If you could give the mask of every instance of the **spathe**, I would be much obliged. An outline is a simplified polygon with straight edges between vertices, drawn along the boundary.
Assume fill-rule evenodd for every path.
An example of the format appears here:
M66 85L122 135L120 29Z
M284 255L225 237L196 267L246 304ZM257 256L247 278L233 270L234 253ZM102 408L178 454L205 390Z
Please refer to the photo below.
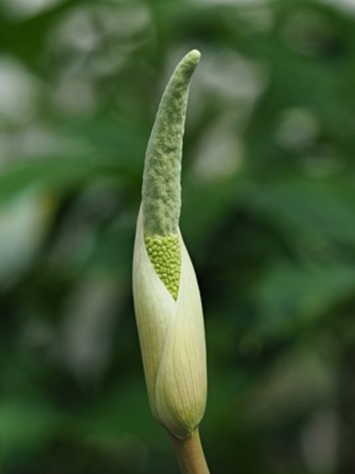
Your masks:
M136 316L148 393L153 415L177 437L185 438L197 427L202 418L205 409L207 388L206 351L202 308L199 290L193 266L180 233L179 237L181 254L181 270L179 290L176 301L162 282L156 272L147 253L144 240L143 213L142 208L138 216L133 263L133 292Z

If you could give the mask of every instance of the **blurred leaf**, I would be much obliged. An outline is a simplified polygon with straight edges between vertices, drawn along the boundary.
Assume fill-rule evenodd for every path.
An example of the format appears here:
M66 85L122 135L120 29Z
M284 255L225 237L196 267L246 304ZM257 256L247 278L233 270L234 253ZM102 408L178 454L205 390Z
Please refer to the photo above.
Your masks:
M19 450L25 453L44 449L46 445L58 431L60 422L62 417L54 412L39 401L35 401L23 399L13 399L9 400L3 399L0 405L0 460L4 463L9 457L16 456Z
M355 199L349 195L345 197L341 195L342 180L338 182L291 178L265 186L255 186L244 196L244 203L248 207L262 219L266 219L283 232L286 238L295 245L301 248L310 249L318 256L330 251L330 245L340 245L355 246L355 221L353 217L355 212Z
M0 176L0 203L4 203L8 200L13 198L24 190L29 189L37 189L55 191L63 189L67 189L74 184L79 185L87 181L97 180L99 178L115 175L119 178L119 168L114 160L108 160L88 157L71 159L58 157L53 157L50 159L30 160L29 162L8 166L3 170Z
M355 288L355 270L353 266L336 264L301 267L283 264L269 269L254 290L254 297L262 318L261 325L267 333L282 331L291 331L295 328L306 325L314 325L318 319L326 315L330 318L337 318L337 307L348 299L353 299Z
M0 284L4 283L8 283L20 277L29 267L33 262L39 251L49 224L48 215L48 199L41 194L33 191L33 189L25 189L23 193L18 192L13 200L6 204L0 205Z

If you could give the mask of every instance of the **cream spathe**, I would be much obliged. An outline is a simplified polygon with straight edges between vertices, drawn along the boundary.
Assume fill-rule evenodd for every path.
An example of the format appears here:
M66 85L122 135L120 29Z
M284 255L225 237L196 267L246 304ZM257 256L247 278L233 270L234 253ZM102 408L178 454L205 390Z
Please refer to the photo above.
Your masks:
M202 307L198 285L192 264L180 233L181 267L180 284L176 301L162 282L156 272L147 253L144 240L143 211L141 210L138 217L133 264L133 291L137 324L139 333L145 375L151 408L157 420L166 426L172 434L180 438L185 438L197 427L202 418L205 409L207 390L206 350Z

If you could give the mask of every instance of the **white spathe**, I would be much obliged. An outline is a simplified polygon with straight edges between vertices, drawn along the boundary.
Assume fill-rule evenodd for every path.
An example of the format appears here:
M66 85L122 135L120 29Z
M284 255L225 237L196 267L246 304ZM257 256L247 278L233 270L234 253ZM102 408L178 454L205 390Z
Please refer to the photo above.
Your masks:
M203 314L199 290L194 269L180 233L181 269L179 290L176 302L157 274L147 253L144 241L143 213L141 208L138 218L133 263L133 293L136 317L141 347L144 369L150 403L154 416L176 436L184 439L197 427L202 418L206 406L207 386L206 353Z

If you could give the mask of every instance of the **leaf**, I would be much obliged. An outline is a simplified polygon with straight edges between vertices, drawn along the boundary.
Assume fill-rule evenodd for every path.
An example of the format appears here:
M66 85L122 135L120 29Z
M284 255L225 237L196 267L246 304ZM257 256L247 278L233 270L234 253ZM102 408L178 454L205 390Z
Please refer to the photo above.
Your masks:
M288 331L298 327L302 328L306 325L312 325L320 318L327 314L336 313L336 307L344 301L353 297L355 289L355 270L354 266L337 264L305 266L280 264L268 269L267 273L260 280L253 292L256 304L262 319L261 327L269 333L275 331Z
M28 452L42 448L46 445L58 430L61 417L49 408L44 405L41 401L35 401L19 398L21 399L3 399L0 404L0 461L4 462L9 456L23 452Z
M281 230L289 241L300 248L305 247L310 248L317 253L327 251L330 245L349 245L353 248L355 244L355 199L353 195L347 194L341 195L341 182L325 182L309 179L290 178L264 186L253 187L244 197L245 206L262 219L270 222L275 227Z
M85 157L72 159L59 157L53 157L49 159L39 159L7 166L3 169L0 178L0 205L13 198L24 190L31 188L37 189L56 190L66 188L75 184L77 185L86 181L97 181L97 178L108 177L119 173L120 169L114 160L107 160L95 158L89 158Z

